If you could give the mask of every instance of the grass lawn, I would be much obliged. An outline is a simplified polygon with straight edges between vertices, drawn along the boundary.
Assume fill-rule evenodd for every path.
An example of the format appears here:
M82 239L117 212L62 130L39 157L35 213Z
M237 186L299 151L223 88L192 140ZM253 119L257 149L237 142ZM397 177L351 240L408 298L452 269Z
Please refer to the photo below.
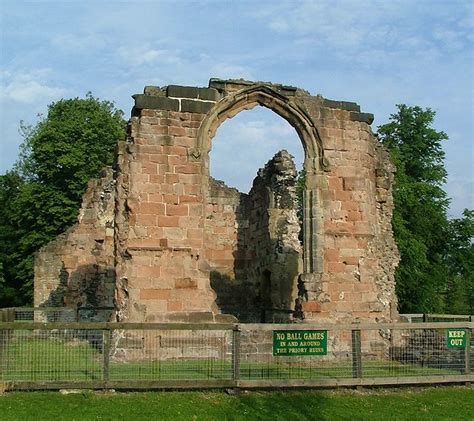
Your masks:
M223 392L175 392L103 393L83 392L75 394L62 395L58 392L10 392L0 395L0 417L2 421L15 420L385 420L474 420L474 387L442 387L385 389L375 389L360 391L346 389L317 391L276 391L272 392L256 391L230 395Z

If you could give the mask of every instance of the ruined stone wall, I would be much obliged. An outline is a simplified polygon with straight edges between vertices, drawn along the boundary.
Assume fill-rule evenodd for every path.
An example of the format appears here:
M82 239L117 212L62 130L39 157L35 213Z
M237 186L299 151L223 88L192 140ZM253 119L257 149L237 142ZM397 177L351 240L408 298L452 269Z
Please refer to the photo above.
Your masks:
M220 311L236 316L238 320L247 322L284 321L291 320L295 304L297 278L302 269L302 248L298 239L300 224L297 215L296 171L294 163L287 151L280 151L258 173L249 194L240 193L236 189L227 187L221 182L209 178L209 194L207 198L205 228L205 255L211 270L210 277L212 289L216 292L216 302Z
M87 290L99 290L97 302L110 303L109 290L115 269L115 301L118 321L229 321L213 274L219 272L223 281L242 286L253 285L246 306L255 305L255 314L268 306L283 310L289 306L296 316L306 321L336 322L356 319L378 321L389 320L396 316L394 271L399 259L390 224L393 206L391 191L394 168L386 152L370 131L373 115L361 112L356 103L328 100L294 87L241 80L211 80L208 88L169 86L164 88L146 87L143 95L136 95L127 141L119 144L115 177L115 206L100 207L101 198L91 191L86 195L81 223L39 252L35 285L35 304L46 303L53 291L69 288L69 295L59 294L65 303L78 304L92 296ZM268 178L263 170L253 192L246 196L215 183L209 178L209 154L212 139L220 123L242 111L257 106L265 106L287 120L297 131L305 151L306 186L304 190L302 264L296 239L295 216L282 197L294 197L294 186L285 182L292 171ZM285 194L279 191L279 186L285 186Z
M396 304L394 272L398 261L398 254L391 230L391 218L393 207L391 188L395 169L383 147L377 143L369 126L372 120L371 115L363 115L362 121L353 121L352 112L353 104L334 103L324 100L320 109L312 111L323 142L325 159L330 163L323 176L318 178L320 213L324 229L320 241L324 244L320 271L302 275L306 302L302 306L307 317L316 317L324 321L357 319L366 320L389 320L396 316Z
M86 192L83 197L83 203L79 213L77 224L48 244L39 251L35 260L35 279L34 302L35 307L46 307L65 306L75 308L83 306L99 307L106 306L113 306L113 299L115 288L113 241L114 227L114 215L115 185L112 169L107 168L100 179L90 181Z
M246 215L246 194L240 192L234 188L227 187L223 182L210 178L208 194L206 203L204 253L210 267L210 281L212 289L216 292L216 303L221 312L241 318L243 308L247 311L255 307L254 292L254 286L247 281L246 272L246 256L244 240L242 236L242 230L249 224Z
M173 99L165 96L164 92L152 89L142 96L137 97L134 113L130 123L128 144L122 145L118 165L118 211L116 215L116 252L117 289L116 296L119 320L142 321L214 321L218 311L215 301L215 295L210 286L210 267L204 256L204 205L202 183L203 168L200 163L190 159L200 124L212 103L208 99L216 92L205 89L199 92L203 100ZM186 94L172 88L168 86L168 96Z
M260 321L275 321L284 322L292 319L297 293L297 279L302 270L302 248L299 240L300 222L297 215L298 204L296 188L297 174L294 162L287 151L279 151L259 172L250 192L247 207L247 213L249 220L246 242L249 255L247 275L250 279L254 279L257 286L258 306L261 312Z

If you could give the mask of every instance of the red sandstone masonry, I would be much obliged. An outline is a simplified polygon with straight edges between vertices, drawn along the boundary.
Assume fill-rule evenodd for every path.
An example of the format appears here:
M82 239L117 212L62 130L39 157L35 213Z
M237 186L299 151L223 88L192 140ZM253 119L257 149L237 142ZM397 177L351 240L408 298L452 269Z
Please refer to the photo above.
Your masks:
M306 223L304 267L301 271L302 310L306 320L334 321L351 314L369 320L390 320L396 307L393 275L398 259L390 225L392 207L391 186L393 167L386 152L377 142L370 130L371 116L361 112L357 104L340 101L330 101L295 88L263 83L211 80L209 89L215 102L191 98L181 101L149 93L135 97L136 104L130 124L127 142L118 147L114 197L105 206L113 221L102 217L97 207L86 205L79 225L42 250L36 263L35 304L42 305L59 283L58 274L63 266L72 280L66 292L68 304L78 302L85 285L72 278L73 273L80 273L80 266L98 265L108 283L114 282L118 319L126 321L167 321L170 313L184 321L191 311L219 314L219 299L211 288L211 271L220 268L228 277L227 282L253 265L257 268L264 259L254 246L240 251L239 244L251 218L230 199L211 198L209 192L208 153L215 130L225 119L257 104L265 106L285 117L301 136L306 152L308 194L304 211ZM263 282L257 270L252 276L254 291L236 291L239 300L257 294L257 284ZM100 183L91 187L89 194L100 199ZM111 303L113 298L99 291L102 302ZM261 233L252 240L257 245L266 236ZM166 90L154 90L165 96Z

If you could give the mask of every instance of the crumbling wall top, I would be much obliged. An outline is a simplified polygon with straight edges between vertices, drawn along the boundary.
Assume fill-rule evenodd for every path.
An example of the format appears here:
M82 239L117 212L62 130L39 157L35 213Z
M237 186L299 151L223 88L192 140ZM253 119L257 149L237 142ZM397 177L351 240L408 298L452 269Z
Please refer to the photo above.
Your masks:
M351 121L365 122L370 125L374 119L373 114L361 112L359 104L352 102L327 99L320 95L313 96L305 90L292 86L259 81L250 81L242 79L224 79L211 78L208 87L199 87L175 85L170 85L162 87L152 86L145 86L143 94L137 94L132 96L135 100L134 110L147 109L159 109L164 110L197 113L207 113L215 103L228 96L244 91L259 89L269 89L285 100L297 97L315 98L321 108L337 109L350 112L349 117Z

